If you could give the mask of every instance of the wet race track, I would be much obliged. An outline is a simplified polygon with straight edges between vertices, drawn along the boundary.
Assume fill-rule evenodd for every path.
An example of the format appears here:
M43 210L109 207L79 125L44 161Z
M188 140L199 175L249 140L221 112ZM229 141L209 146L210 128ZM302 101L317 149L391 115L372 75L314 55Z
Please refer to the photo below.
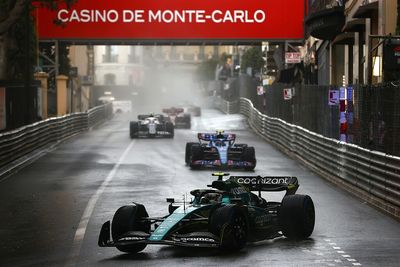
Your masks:
M174 139L129 139L128 125L132 115L120 114L97 128L69 139L28 166L0 182L0 266L197 266L400 266L400 223L379 212L326 181L278 151L250 130L241 115L222 115L218 110L204 110L202 117L194 117L191 130L176 130ZM97 246L98 235L102 224L111 219L117 208L133 201L144 204L150 216L162 216L168 213L167 197L181 198L192 189L203 188L212 181L211 170L190 170L184 163L184 150L186 142L195 141L197 131L215 131L216 128L237 133L237 142L246 143L256 148L257 166L254 172L230 171L234 174L298 176L300 186L298 193L311 195L316 209L316 223L314 231L309 240L294 242L284 238L248 244L242 251L233 254L207 249L192 249L153 245L136 255L123 254L114 248L101 248ZM270 196L264 196L267 200L282 197L280 192Z

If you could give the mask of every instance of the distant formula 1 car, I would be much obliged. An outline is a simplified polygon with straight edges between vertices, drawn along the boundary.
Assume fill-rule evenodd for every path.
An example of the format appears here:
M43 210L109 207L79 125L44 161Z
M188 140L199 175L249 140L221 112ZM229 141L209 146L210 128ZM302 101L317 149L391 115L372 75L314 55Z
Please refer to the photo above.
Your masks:
M147 137L166 137L173 138L174 134L174 127L172 123L165 120L164 116L160 114L155 115L151 114L145 115L138 115L138 121L130 121L130 138Z
M190 113L191 115L196 117L201 116L201 107L191 104L185 104L180 106L184 109L185 114L186 113Z
M162 112L167 114L168 117L170 121L174 124L175 128L185 128L190 129L191 127L191 115L187 113L184 113L184 109L182 108L170 107L172 108L168 108L162 109Z
M143 205L136 203L120 207L115 213L112 220L104 223L101 229L98 241L99 247L115 247L122 252L135 253L141 251L149 244L157 244L190 247L200 247L217 248L235 251L241 249L248 242L253 242L285 236L290 239L306 239L312 234L315 222L315 213L313 201L310 196L295 194L299 186L297 177L251 176L232 176L225 181L222 177L230 174L217 173L212 176L218 176L218 180L213 181L209 189L195 189L190 192L193 198L188 204L185 199L179 204L173 199L166 199L170 202L168 215L161 217L150 217ZM281 202L271 202L261 196L261 192L276 192L279 191L287 191Z
M186 144L185 155L185 161L191 168L210 167L222 167L243 168L246 170L253 170L256 165L255 148L247 145L248 144L235 144L236 134L226 134L222 131L218 131L214 134L210 133L198 133L199 142L190 142Z

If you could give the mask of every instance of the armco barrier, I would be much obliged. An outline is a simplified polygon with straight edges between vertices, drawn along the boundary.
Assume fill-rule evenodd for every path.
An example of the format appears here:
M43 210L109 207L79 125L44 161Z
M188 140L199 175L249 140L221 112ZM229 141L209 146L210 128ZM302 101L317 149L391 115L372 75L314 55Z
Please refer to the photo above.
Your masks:
M228 102L220 97L217 97L213 100L215 101L214 105L220 107L220 108L224 113L229 114L238 113L239 111L239 101Z
M0 134L0 176L6 173L14 162L28 155L36 150L58 143L75 134L86 130L90 128L112 116L112 104L101 105L86 112L78 113L52 118L19 128L18 129Z
M248 118L248 123L255 132L273 144L277 146L287 154L299 160L305 164L325 178L366 201L370 204L400 219L400 157L398 157L362 148L358 146L331 139L307 130L301 127L287 123L281 119L269 117L259 112L248 99L240 98L240 112ZM232 109L232 103L228 103L223 101L219 101L217 107L224 112L229 109Z

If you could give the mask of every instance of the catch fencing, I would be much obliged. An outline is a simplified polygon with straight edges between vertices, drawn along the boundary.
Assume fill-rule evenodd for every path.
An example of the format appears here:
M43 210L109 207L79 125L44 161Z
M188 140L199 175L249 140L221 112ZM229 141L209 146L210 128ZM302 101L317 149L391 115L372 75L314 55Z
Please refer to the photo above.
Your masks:
M347 128L346 133L348 138L347 142L358 145L367 149L380 151L392 155L400 156L400 82L393 82L391 83L379 84L375 85L353 86L353 101L351 113L346 113L347 123ZM340 118L339 105L329 105L329 92L333 89L338 89L337 87L314 85L302 85L290 86L283 84L273 84L265 87L265 94L251 99L255 107L263 113L271 117L280 118L287 122L301 126L311 131L322 135L328 137L339 140L340 126ZM283 94L284 88L293 88L293 93L292 97L285 99Z
M23 159L35 151L58 143L78 133L85 131L94 126L108 119L112 116L112 104L107 104L93 108L86 112L76 113L59 117L51 118L7 132L0 134L0 176L4 175L10 171L14 165L18 165L19 161L24 161Z
M380 152L363 148L359 146L343 142L318 134L296 125L288 123L281 119L267 116L255 108L250 100L241 97L240 102L240 112L248 118L248 123L255 132L273 144L277 146L284 152L305 164L325 178L336 184L380 209L400 219L400 157L394 156ZM223 111L228 108L225 106L217 106ZM219 104L224 105L230 105L220 100Z

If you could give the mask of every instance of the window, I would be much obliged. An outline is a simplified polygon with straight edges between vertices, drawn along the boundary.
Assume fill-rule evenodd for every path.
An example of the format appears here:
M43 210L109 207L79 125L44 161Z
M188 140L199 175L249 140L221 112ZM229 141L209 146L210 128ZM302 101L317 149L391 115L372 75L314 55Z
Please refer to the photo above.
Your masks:
M105 54L103 56L103 63L117 63L118 61L118 54L117 47L115 46L106 46L105 49Z
M114 74L108 73L110 74L105 74L104 77L104 84L107 85L115 85L116 83L116 78L115 74Z

